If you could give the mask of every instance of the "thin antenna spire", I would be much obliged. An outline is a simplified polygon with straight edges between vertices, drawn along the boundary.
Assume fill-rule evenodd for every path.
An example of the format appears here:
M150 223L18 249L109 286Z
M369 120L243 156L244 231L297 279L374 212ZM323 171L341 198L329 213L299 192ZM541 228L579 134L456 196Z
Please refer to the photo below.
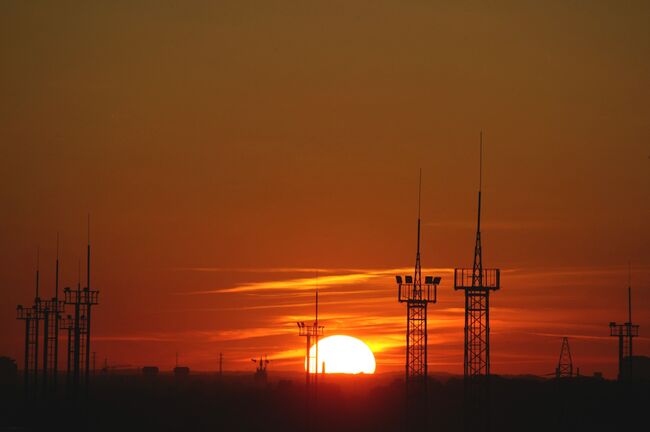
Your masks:
M87 288L90 292L90 281L91 267L90 263L91 257L90 236L90 215L88 212L87 227Z
M629 314L628 318L628 322L632 324L632 310L631 289L631 263L632 262L628 261L628 314Z
M477 233L481 232L480 231L481 209L481 205L482 183L482 158L483 152L482 135L482 131L480 131L480 146L479 169L479 180L478 203L478 210L477 229Z
M316 312L315 316L316 322L316 339L315 344L316 342L315 353L315 366L314 370L315 376L315 380L317 380L318 372L318 357L319 352L318 339L318 305L319 295L318 284L316 287ZM317 272L317 276L318 278L318 274Z
M419 178L418 197L418 220L420 219L421 199L421 190L422 170L420 167L419 174Z
M483 152L482 137L482 129L480 132L480 152L479 171L479 193L482 189L482 156Z
M416 284L420 281L420 276L419 278L421 272L420 267L420 249L421 227L421 217L420 219L421 211L421 190L422 170L420 167L419 173L418 196L418 210L417 233L417 244L416 261L415 272L414 277Z
M59 288L59 233L57 230L56 251L56 261L55 282L55 299L58 300Z
M316 293L315 312L315 318L316 326L318 326L318 308L319 292L319 288L318 283L319 279L319 273L317 270L316 281Z
M36 273L35 285L36 291L36 297L34 298L38 299L39 297L39 283L40 263L40 246L37 246Z

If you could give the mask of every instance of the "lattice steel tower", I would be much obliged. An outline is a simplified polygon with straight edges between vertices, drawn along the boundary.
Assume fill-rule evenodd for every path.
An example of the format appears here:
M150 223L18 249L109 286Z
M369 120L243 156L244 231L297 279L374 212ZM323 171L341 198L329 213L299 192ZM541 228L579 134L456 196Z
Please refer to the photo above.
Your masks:
M312 405L317 406L318 370L318 338L324 334L324 326L320 325L318 319L318 297L319 299L318 289L316 289L315 306L315 319L312 325L308 325L303 322L296 322L299 329L299 336L306 337L306 348L305 365L306 374L305 397L305 408L306 430L311 430L314 420L312 416L316 417L318 413L316 409L312 408ZM314 356L312 357L311 352L312 340L314 345ZM313 374L312 371L312 358L313 360Z
M57 233L57 251L55 271L55 296L49 300L41 300L38 305L41 319L43 323L43 354L42 385L44 393L48 393L57 389L58 370L59 332L61 315L64 311L65 306L64 302L59 300L59 239Z
M619 341L618 358L618 379L621 380L633 378L633 338L639 336L639 325L633 324L632 319L631 281L631 270L629 267L628 274L628 321L622 324L618 324L615 322L610 322L610 336L618 337Z
M25 321L24 369L23 374L25 392L25 396L29 398L37 393L38 387L38 376L39 336L40 322L42 318L39 293L39 254L37 251L37 258L35 278L35 294L34 303L32 307L17 306L17 319Z
M569 378L573 377L573 366L571 353L569 345L568 337L563 337L562 342L561 350L557 368L556 369L556 378Z
M480 137L480 152L477 227L473 266L472 268L456 268L454 274L454 290L464 290L465 296L464 353L465 419L466 429L479 429L490 430L490 392L489 387L490 365L490 341L489 306L490 292L500 289L500 269L484 269L482 259L481 230L482 158L482 131Z
M306 325L305 322L296 322L299 329L299 336L306 337L306 384L308 392L312 378L310 374L312 373L312 358L313 360L313 381L315 382L318 377L318 338L324 334L324 326L320 325L318 319L318 290L316 290L315 305L315 319L312 325ZM311 357L311 352L312 340L315 347L315 357Z
M79 282L75 291L68 287L64 288L64 299L66 305L72 305L74 308L74 314L72 317L72 346L69 345L69 356L71 356L71 391L72 395L77 395L82 380L84 382L86 391L88 390L90 371L90 365L91 319L92 306L97 305L99 291L90 289L91 274L90 269L91 250L90 245L90 236L88 233L87 256L87 286L81 289L81 283ZM65 322L63 327L67 329L70 323Z
M427 351L428 340L427 331L427 307L429 303L437 303L437 287L440 283L441 277L425 276L424 285L422 281L420 254L421 222L420 215L421 199L421 169L418 190L417 244L414 275L396 276L396 280L398 288L398 302L407 304L406 358L405 375L407 402L407 413L408 417L417 416L428 416L426 411L428 366ZM419 413L412 413L414 406L419 406L425 409Z

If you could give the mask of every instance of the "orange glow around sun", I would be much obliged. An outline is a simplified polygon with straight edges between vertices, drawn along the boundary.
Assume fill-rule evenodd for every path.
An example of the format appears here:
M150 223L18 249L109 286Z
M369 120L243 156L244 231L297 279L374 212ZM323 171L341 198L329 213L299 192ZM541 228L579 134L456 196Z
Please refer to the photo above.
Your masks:
M318 343L318 372L335 373L358 374L358 373L371 374L375 373L376 365L374 355L368 346L362 341L354 337L342 335L333 335L322 339ZM316 343L310 348L310 371L314 371L314 367L316 360Z

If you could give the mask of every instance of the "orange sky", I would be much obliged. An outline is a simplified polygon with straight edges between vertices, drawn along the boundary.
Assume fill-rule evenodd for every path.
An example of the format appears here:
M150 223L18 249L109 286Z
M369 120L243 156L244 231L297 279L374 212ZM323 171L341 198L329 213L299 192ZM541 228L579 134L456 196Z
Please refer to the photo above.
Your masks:
M484 131L484 265L502 268L502 289L492 298L492 365L495 373L552 373L563 336L570 335L575 362L586 374L598 370L614 376L617 343L608 337L607 322L625 320L627 261L632 260L636 320L642 327L635 351L650 356L650 229L650 105L650 6L645 2L571 4L506 2L436 5L395 2L218 2L92 4L64 2L43 6L11 1L0 4L0 275L0 354L22 359L22 326L15 319L15 304L31 302L36 248L41 245L43 292L51 294L56 232L62 233L62 285L76 284L78 259L84 256L85 214L91 212L94 262L92 283L102 291L94 328L96 355L117 364L173 366L175 351L193 369L214 369L222 350L229 369L253 369L249 358L267 352L275 369L297 369L304 341L296 336L295 321L312 313L310 292L318 272L322 295L322 318L328 334L349 334L365 340L376 352L378 372L402 368L406 307L397 303L393 274L411 269L414 262L418 168L423 167L423 265L443 278L438 303L429 309L431 371L462 371L462 293L453 291L450 269L471 265L474 239L479 129Z

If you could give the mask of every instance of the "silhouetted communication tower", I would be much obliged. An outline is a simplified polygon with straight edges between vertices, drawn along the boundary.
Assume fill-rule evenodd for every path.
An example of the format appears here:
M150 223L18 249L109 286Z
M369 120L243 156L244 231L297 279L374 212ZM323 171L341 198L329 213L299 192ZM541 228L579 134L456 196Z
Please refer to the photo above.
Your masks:
M251 361L257 364L256 370L254 376L255 381L261 383L265 383L267 379L267 367L270 362L266 353L263 357L261 354L259 360L253 358Z
M24 307L18 304L17 309L17 319L25 321L25 336L24 365L23 376L24 380L25 394L28 398L32 393L36 393L38 380L38 334L39 322L38 309L33 307Z
M454 290L464 290L465 297L464 356L465 414L466 429L490 429L490 392L489 387L490 365L490 341L489 306L490 292L500 289L500 269L484 269L482 260L481 227L482 152L482 132L480 138L480 161L477 228L473 268L457 268L454 272Z
M66 387L70 392L72 381L72 365L74 353L73 337L74 333L75 325L75 321L71 314L61 318L60 321L60 329L65 330L66 334Z
M55 269L55 295L52 299L39 302L43 324L43 388L44 392L51 390L56 391L57 387L58 373L58 345L61 314L64 313L65 306L64 302L59 300L59 239L57 233L57 251Z
M631 268L628 277L628 321L622 324L618 324L615 322L609 322L610 332L610 336L618 337L619 341L618 360L618 380L629 379L633 378L633 338L639 336L639 325L632 324L632 310L631 287Z
M568 337L563 337L560 355L556 369L556 378L569 378L573 377L573 365L572 358L569 345Z
M307 325L303 322L296 322L299 329L299 336L306 337L306 354L305 358L306 364L305 408L306 430L311 430L313 421L312 416L317 417L317 410L311 408L311 404L310 400L313 399L313 404L317 406L318 354L318 338L324 334L324 326L319 325L318 318L318 289L316 289L315 306L315 319L312 325ZM311 350L312 340L314 345L314 373L310 375L311 371L311 365L312 361Z
M315 383L318 376L318 338L324 334L324 326L319 325L318 320L318 290L316 290L316 305L315 320L311 326L307 325L303 322L296 322L299 329L299 336L306 337L306 385L308 390L312 379L311 374L311 361L312 357L310 353L310 349L312 344L312 339L315 346L314 373L313 379Z
M72 357L72 377L71 381L73 394L78 394L82 380L87 391L90 373L90 362L91 320L92 306L98 305L98 299L99 291L91 289L91 255L90 236L88 233L87 254L87 286L82 289L79 282L76 289L72 289L68 287L64 288L64 299L66 305L70 305L74 307L72 338L72 346L69 350Z
M42 316L39 293L39 255L37 251L37 258L35 278L35 295L33 307L24 307L21 305L17 305L17 319L25 321L24 369L23 378L24 378L25 396L29 398L32 394L36 394L38 390L38 351L40 323Z
M425 276L424 285L422 281L420 255L421 221L420 216L421 193L421 169L418 194L417 244L415 266L413 275L395 276L398 288L398 302L407 304L406 358L405 375L408 417L426 417L427 381L428 370L427 347L428 343L427 330L427 307L429 303L437 303L437 288L441 280L438 276ZM417 414L413 412L414 405L419 405L423 410Z

